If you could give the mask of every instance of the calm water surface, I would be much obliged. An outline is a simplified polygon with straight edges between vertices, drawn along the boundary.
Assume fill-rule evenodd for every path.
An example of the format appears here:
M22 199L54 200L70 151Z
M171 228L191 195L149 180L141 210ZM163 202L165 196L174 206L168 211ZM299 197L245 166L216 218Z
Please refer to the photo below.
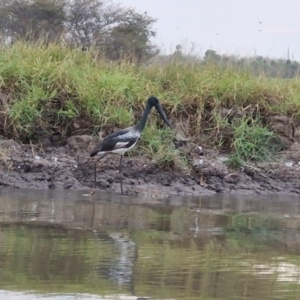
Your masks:
M93 201L79 192L45 191L34 191L3 188L0 191L0 299L17 300L34 299L63 300L86 299L157 299L294 299L300 299L300 198L283 196L245 197L229 196L186 198L176 197L159 201L151 199L127 197L106 193L97 193Z

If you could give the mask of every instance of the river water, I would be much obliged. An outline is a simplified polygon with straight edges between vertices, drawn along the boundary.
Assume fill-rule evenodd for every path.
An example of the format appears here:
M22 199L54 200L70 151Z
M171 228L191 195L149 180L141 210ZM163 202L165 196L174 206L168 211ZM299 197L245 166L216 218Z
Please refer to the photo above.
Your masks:
M174 197L163 200L137 197L128 197L110 193L97 193L91 198L78 191L32 190L22 190L7 188L0 188L0 299L6 300L45 299L49 300L100 299L241 299L300 299L300 197L282 196L247 196L219 195L215 197Z

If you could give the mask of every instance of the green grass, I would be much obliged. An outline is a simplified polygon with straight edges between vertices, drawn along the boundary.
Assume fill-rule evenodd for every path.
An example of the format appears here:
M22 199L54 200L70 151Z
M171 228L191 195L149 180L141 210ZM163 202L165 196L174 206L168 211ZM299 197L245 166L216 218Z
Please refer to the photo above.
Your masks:
M259 120L247 117L238 120L231 125L231 130L233 134L232 143L232 147L235 151L229 156L228 164L234 168L241 167L245 161L249 160L256 161L260 161L264 160L268 161L272 160L274 154L279 147L280 146L274 147L272 140L275 136L273 132L272 132L262 125L262 122Z
M214 147L224 150L233 150L237 153L233 160L263 159L270 154L266 149L266 141L272 134L263 125L256 123L245 127L246 121L260 117L267 118L275 114L289 114L300 120L300 78L291 79L269 78L262 76L255 76L246 71L238 71L231 67L222 68L211 64L203 65L197 64L189 65L174 61L164 65L142 66L124 60L120 62L109 61L93 50L85 52L58 45L27 44L19 41L14 46L2 49L0 53L0 79L1 91L9 97L0 107L5 117L2 125L4 135L23 141L30 139L34 142L41 136L59 132L66 136L78 131L73 125L78 123L81 129L87 129L95 135L100 128L109 131L116 127L126 127L138 121L144 108L146 99L151 95L156 95L173 123L181 122L194 141L209 147ZM172 134L162 126L157 114L152 112L142 139L140 150L143 154L154 155L162 166L171 166L179 162L185 164L185 158L171 146ZM242 119L228 126L228 120L220 114L223 108L239 108L243 115ZM245 129L252 131L245 135ZM249 139L255 144L250 144Z

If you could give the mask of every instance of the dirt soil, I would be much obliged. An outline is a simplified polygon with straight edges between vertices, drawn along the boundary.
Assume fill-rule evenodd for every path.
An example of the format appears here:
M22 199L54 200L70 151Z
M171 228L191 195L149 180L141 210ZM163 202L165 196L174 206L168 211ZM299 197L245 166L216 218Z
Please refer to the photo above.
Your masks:
M211 195L217 193L254 194L280 193L285 194L300 194L300 144L294 141L288 149L281 153L276 162L250 163L239 171L230 170L225 163L226 157L208 149L201 150L199 146L191 143L181 147L181 150L190 153L192 170L188 172L183 170L160 170L154 161L146 157L124 157L123 164L123 182L125 194L142 195L161 198L176 194L195 195ZM97 163L97 184L94 188L94 165L95 159L89 157L89 153L95 142L87 135L69 137L64 146L55 146L50 142L46 145L41 146L33 145L22 145L12 140L2 138L0 142L0 155L1 159L0 174L0 186L11 186L19 188L48 189L63 189L86 190L86 193L103 190L120 193L120 186L118 174L119 155L110 155Z

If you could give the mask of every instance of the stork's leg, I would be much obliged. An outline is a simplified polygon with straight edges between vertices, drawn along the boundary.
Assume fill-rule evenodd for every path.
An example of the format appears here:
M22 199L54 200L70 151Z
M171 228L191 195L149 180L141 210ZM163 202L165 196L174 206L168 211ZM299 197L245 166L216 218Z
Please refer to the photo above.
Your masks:
M123 155L121 155L120 158L119 170L120 180L121 190L121 194L123 194L123 182L122 167L122 163Z
M109 154L110 153L104 153L102 154L101 154L97 160L96 160L94 168L94 185L96 189L96 175L97 165L98 161L105 157L105 156Z
M97 163L99 159L97 160L96 161L94 167L94 186L96 189L96 176L97 178L96 174L97 168Z

